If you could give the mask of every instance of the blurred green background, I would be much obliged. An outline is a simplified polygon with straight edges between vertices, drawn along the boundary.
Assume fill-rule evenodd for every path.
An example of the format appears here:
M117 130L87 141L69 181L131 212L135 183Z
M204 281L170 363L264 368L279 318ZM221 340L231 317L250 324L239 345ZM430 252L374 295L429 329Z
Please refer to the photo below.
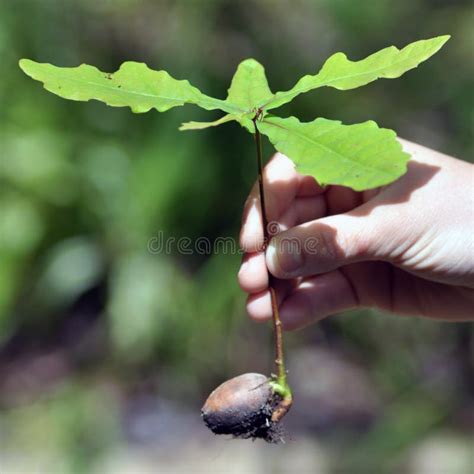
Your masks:
M289 364L297 402L287 419L288 443L277 446L215 438L201 423L198 410L211 389L231 376L250 371L270 373L273 358L270 327L248 322L236 277L240 255L150 254L146 244L161 231L166 236L198 238L237 237L242 205L255 177L253 138L234 123L202 132L177 132L183 120L210 120L219 115L188 106L167 112L137 115L100 104L68 102L44 91L16 67L21 56L69 67L85 62L113 72L125 60L145 61L153 69L167 69L175 78L186 78L208 94L223 98L238 61L253 56L264 64L273 91L290 87L300 75L316 71L328 55L340 50L357 60L386 46L449 33L452 39L436 57L396 81L379 81L359 90L343 92L326 88L300 97L280 111L309 121L318 116L354 123L372 119L405 137L467 160L473 157L474 8L471 1L248 0L244 1L192 0L3 0L0 4L0 306L0 473L280 473L369 473L458 474L473 468L472 437L474 430L473 330L470 324L448 324L361 311L329 319L313 327L287 336Z

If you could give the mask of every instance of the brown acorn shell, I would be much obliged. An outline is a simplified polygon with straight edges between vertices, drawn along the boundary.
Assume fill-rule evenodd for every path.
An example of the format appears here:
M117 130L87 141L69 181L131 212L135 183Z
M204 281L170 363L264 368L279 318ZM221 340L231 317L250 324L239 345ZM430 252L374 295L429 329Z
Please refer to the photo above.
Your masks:
M261 433L266 433L271 427L271 419L273 408L273 393L268 379L265 375L254 373L247 373L231 379L223 383L210 394L201 411L203 419L207 427L216 434L230 434L241 437L264 437Z

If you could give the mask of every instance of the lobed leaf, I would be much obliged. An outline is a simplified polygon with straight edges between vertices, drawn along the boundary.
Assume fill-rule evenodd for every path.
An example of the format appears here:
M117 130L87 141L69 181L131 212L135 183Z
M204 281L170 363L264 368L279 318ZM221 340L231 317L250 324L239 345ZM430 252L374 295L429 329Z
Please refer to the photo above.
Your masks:
M394 131L378 127L377 123L370 121L353 125L344 125L337 121L320 118L308 123L301 123L294 117L287 118L265 117L258 125L258 129L268 137L277 150L286 155L295 163L297 169L301 174L314 176L320 184L335 184L350 187L357 191L373 188L390 183L405 173L409 155L404 153Z
M95 67L84 64L78 67L68 68L57 67L50 64L39 63L24 58L19 63L22 70L33 79L43 82L45 89L63 98L79 101L99 100L111 106L120 107L129 106L134 113L147 112L153 108L162 112L189 102L208 110L220 109L229 113L241 113L242 110L228 102L210 97L202 93L195 87L185 80L176 80L165 71L155 71L148 68L146 64L135 62L126 62L122 64L117 72L111 74L102 72Z
M261 104L266 102L274 96L269 87L265 73L264 67L260 63L253 59L246 59L240 63L233 77L226 101L228 103L239 107L248 112L257 109Z
M273 109L291 101L295 97L300 94L324 86L333 87L340 90L346 90L356 88L367 84L379 78L397 78L410 69L414 68L437 52L448 40L451 36L445 35L426 40L415 41L400 50L393 45L375 53L360 61L350 61L343 52L336 53L327 60L317 75L307 75L301 78L291 90L276 93L274 97L263 105L266 110Z
M179 129L180 131L193 130L199 130L217 126L230 121L238 120L238 116L230 114L227 114L219 119L211 122L199 122L193 121L182 123Z
M182 123L179 129L180 131L195 130L200 130L221 125L222 124L232 121L236 121L238 122L251 133L255 132L254 126L251 118L251 114L227 114L219 119L211 122L196 122L194 121Z

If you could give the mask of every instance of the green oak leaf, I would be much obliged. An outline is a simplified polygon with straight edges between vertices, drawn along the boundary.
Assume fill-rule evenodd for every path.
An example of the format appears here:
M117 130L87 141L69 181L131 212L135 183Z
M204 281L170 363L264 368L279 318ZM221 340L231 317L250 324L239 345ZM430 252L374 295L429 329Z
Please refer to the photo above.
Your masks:
M268 116L258 123L258 129L268 137L277 150L289 157L295 164L297 169L301 174L313 176L320 184L335 184L350 187L357 191L373 188L390 183L405 173L409 155L403 151L394 131L382 128L372 121L351 125L344 125L337 121L320 118L308 123L301 123L295 117L283 118Z
M200 130L208 128L217 126L227 122L234 121L238 120L238 116L232 114L228 114L212 122L199 122L193 121L182 123L179 129L180 131L193 130Z
M256 109L262 104L269 100L274 96L269 87L265 73L264 67L254 59L246 59L240 63L233 77L226 101L228 103L239 107L248 112Z
M197 122L193 121L182 123L179 129L180 131L195 130L200 130L221 125L222 124L232 121L236 121L238 122L251 133L255 133L255 128L253 124L252 118L252 114L228 114L212 122Z
M33 79L43 82L45 89L63 98L79 101L99 100L111 106L119 107L128 106L135 113L147 112L153 108L161 112L189 103L195 104L207 110L220 109L229 113L243 113L242 109L228 102L210 97L202 93L195 87L185 80L176 80L165 71L155 71L148 68L146 64L135 62L126 62L121 65L118 71L112 74L102 72L95 67L84 64L78 67L68 68L57 67L50 64L39 63L23 58L19 63L22 70Z
M346 90L356 88L367 84L379 78L397 78L407 71L414 68L437 52L449 39L449 34L430 39L413 42L400 50L394 46L383 49L359 61L350 61L345 54L340 52L333 55L325 62L321 70L315 75L306 75L299 80L294 87L287 91L277 92L273 98L266 102L262 107L266 110L273 109L291 101L298 95L323 86L333 87L340 90Z

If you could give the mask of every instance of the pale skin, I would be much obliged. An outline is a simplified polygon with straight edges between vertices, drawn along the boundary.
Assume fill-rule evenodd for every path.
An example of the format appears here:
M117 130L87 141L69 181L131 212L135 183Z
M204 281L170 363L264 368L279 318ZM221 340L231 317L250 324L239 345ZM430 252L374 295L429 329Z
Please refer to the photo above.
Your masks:
M302 328L325 317L354 308L376 308L397 314L419 316L451 321L474 320L474 165L405 140L400 140L404 149L412 156L406 174L394 183L374 190L358 192L339 186L322 187L311 177L299 175L290 159L277 153L264 168L267 220L277 223L280 231L271 241L267 249L263 252L263 234L257 184L252 190L245 204L240 239L241 246L245 253L238 277L240 285L248 295L246 307L249 316L256 321L271 320L271 304L268 286L268 271L278 279L275 283L283 328L289 330Z

